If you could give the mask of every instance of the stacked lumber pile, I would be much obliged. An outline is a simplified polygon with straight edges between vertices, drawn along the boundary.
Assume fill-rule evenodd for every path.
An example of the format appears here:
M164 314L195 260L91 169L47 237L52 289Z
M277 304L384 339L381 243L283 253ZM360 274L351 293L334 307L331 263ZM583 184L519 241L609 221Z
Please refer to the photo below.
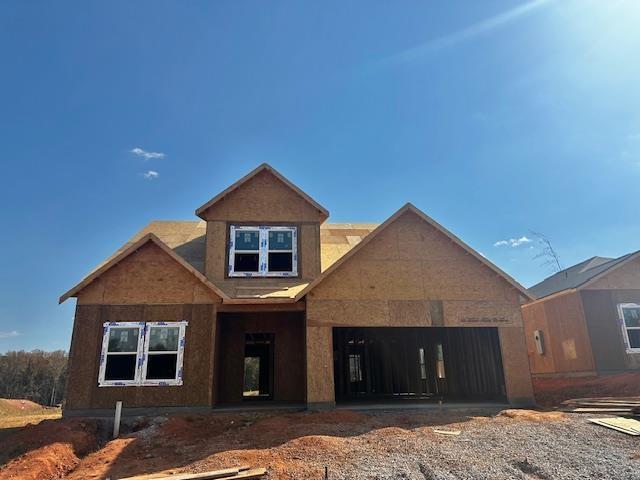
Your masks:
M640 421L633 419L628 418L614 417L615 418L595 419L589 419L590 422L596 424L630 435L635 436L640 436Z
M564 411L576 413L595 413L614 414L628 416L640 416L640 397L600 397L598 398L584 398L567 400L562 403Z
M120 480L165 480L169 479L174 480L254 480L262 479L266 474L266 469L262 468L257 468L253 469L247 466L242 466L227 469L197 473L185 473L159 476L155 475L141 475L133 477L129 477Z

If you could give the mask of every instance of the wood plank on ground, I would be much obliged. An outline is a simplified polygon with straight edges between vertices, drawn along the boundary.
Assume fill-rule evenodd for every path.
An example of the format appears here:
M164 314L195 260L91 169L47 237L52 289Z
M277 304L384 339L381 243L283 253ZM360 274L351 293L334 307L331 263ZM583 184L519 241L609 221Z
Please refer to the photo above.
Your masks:
M151 474L134 476L120 479L121 480L164 480L168 479L175 480L209 480L231 478L245 478L236 476L243 472L250 471L250 466L239 466L241 467L236 467L219 470L196 473L187 473L163 475Z
M615 418L593 419L589 419L590 422L596 424L631 435L640 436L640 421L632 419L619 417L613 417Z

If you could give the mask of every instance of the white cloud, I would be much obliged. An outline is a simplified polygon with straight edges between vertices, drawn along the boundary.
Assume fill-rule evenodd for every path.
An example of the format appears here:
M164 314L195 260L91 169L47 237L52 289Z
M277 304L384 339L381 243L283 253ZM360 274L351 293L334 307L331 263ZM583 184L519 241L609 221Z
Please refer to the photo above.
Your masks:
M155 152L145 151L144 149L137 147L134 148L130 150L130 154L131 153L146 160L155 159L161 159L165 157L165 154L161 152Z
M390 63L411 61L421 57L427 53L440 50L455 45L513 22L554 1L555 0L531 0L516 7L498 14L494 16L478 22L468 27L428 41L420 45L406 50L387 58L386 61Z
M145 179L151 180L155 179L159 177L159 173L156 171L150 170L145 173L142 174Z
M0 331L0 339L2 339L20 336L21 334L18 332L14 330L15 331L4 331L6 332Z
M506 246L517 247L523 244L529 243L533 241L525 236L523 236L519 238L513 238L506 240L500 240L494 243L494 247Z

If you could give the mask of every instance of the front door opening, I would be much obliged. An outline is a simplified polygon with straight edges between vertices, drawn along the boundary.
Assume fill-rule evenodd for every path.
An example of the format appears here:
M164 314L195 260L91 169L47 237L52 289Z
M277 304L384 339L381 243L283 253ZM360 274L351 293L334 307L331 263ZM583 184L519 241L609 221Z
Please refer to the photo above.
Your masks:
M273 345L274 335L269 333L247 333L245 337L244 368L243 400L266 399L271 399L273 394L272 388L273 382Z

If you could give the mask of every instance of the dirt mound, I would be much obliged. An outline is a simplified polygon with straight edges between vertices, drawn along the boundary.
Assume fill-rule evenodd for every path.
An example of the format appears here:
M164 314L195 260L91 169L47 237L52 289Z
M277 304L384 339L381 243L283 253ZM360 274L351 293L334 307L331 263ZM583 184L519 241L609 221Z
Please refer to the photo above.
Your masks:
M549 406L558 406L562 401L574 398L614 396L640 396L640 372L594 377L562 378L533 378L533 383L536 399L540 405Z
M309 413L299 417L299 422L312 424L315 423L332 424L355 423L365 422L369 417L368 415L350 410L332 410L321 412Z
M29 400L21 399L0 399L0 416L34 415L46 412L50 409Z
M95 422L75 420L52 421L46 420L36 425L30 425L0 442L0 465L8 461L0 470L0 480L16 479L31 480L41 480L59 478L72 470L78 465L80 458L99 447L98 438L99 425Z
M522 409L507 409L500 412L498 416L505 417L517 420L536 422L551 422L560 421L566 418L566 414L559 412L546 412Z

